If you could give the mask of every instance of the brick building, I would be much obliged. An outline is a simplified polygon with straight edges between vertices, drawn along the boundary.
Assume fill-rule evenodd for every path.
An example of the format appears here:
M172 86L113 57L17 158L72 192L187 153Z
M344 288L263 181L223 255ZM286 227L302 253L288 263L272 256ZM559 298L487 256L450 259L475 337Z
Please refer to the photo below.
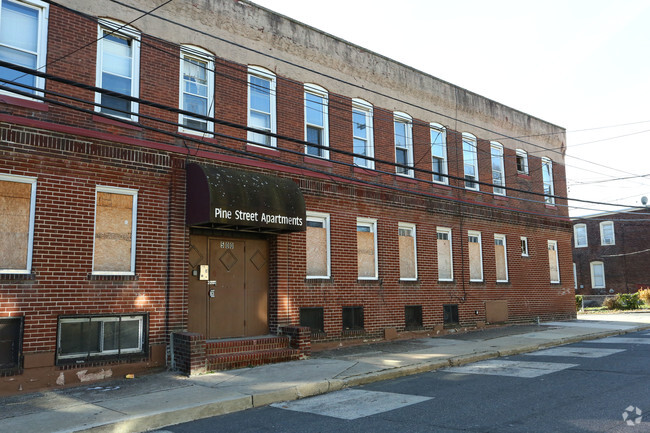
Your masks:
M601 213L572 219L573 225L573 255L576 289L576 293L588 295L635 292L642 288L650 287L650 272L648 265L650 258L650 211L642 209L629 209L618 212Z
M567 214L563 129L244 1L223 0L208 2L132 0L125 2L70 0L0 0L0 44L7 53L0 61L0 172L0 392L60 386L171 365L197 371L228 365L210 361L234 337L256 342L264 335L290 336L292 348L280 353L309 352L309 342L381 337L407 331L575 317L571 268L571 224Z

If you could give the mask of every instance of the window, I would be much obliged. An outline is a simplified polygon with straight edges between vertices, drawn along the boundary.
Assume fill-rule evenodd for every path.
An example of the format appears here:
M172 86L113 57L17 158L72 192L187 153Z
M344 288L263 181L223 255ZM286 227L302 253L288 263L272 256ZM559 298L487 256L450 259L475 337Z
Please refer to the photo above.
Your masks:
M145 345L145 315L117 315L104 317L90 316L77 316L63 317L59 319L57 345L57 360L74 359L72 360L87 359L98 356L118 356L122 354L143 354Z
M550 275L550 283L560 283L559 263L558 258L557 241L549 240L548 243L548 252Z
M588 247L587 229L585 224L575 224L574 227L574 248Z
M481 233L476 231L468 231L468 245L469 257L470 277L470 281L478 282L483 281L482 254L481 239Z
M364 323L363 306L353 306L351 307L342 307L342 329L345 331L364 330Z
M354 164L360 167L374 169L374 162L372 158L374 158L373 109L372 105L360 99L353 99L352 104L353 134L353 150L354 154L366 157L364 158L357 156L354 157Z
M139 65L140 33L128 26L104 19L99 19L99 38L98 42L96 86L114 92L135 98L139 97ZM97 92L95 102L101 105L95 107L96 111L137 122L138 103L120 97Z
M523 174L528 174L528 163L527 152L524 150L520 149L516 149L516 158L517 172Z
M39 0L24 1L2 0L0 10L0 60L20 66L45 72L47 40L48 4ZM43 95L37 90L44 88L44 79L33 75L27 74L8 68L0 67L0 79L9 81L13 83L0 83L1 84L30 94ZM25 88L19 85L29 86L36 89Z
M324 309L321 307L308 307L306 308L300 308L299 315L299 322L301 327L309 327L312 334L323 333L324 331Z
M496 278L496 282L507 282L508 280L507 248L506 247L506 236L501 234L494 234L495 250Z
M207 52L196 47L181 46L180 83L180 109L204 117L212 117L214 112L214 56ZM189 115L179 114L179 121L182 126L178 130L193 133L204 133L213 131L213 123L201 118L196 118Z
M395 112L394 117L395 158L396 164L401 165L401 166L396 167L396 173L402 175L412 177L414 176L414 170L402 166L413 167L413 152L412 129L412 119L408 114Z
M21 362L22 346L24 322L24 317L0 317L0 374L7 372L7 370L19 369Z
M504 156L503 145L492 141L491 146L491 155L492 173L493 193L499 195L506 195L505 185Z
M404 223L399 223L398 228L399 248L400 270L400 280L417 280L417 261L416 238L416 228L414 224Z
M97 187L96 194L95 227L94 242L93 273L101 275L135 275L135 268L136 227L137 205L137 191L133 190L107 187Z
M248 131L248 141L266 146L276 146L276 141L275 137L271 137L268 133L276 134L276 79L274 74L267 70L259 67L249 66L248 77L248 127L257 129L263 132L258 132Z
M0 274L31 274L36 192L36 178L10 175L0 175Z
M405 306L405 330L415 330L422 329L423 325L422 305L411 305L409 306Z
M601 243L602 246L611 245L615 245L615 240L614 225L612 221L605 221L600 223L600 227Z
M465 188L475 190L479 190L479 186L477 182L479 180L478 173L477 146L476 136L466 133L462 133L463 149L463 160L464 168Z
M363 218L357 218L357 240L358 262L358 279L377 279L378 275L377 252L376 225L376 220Z
M305 141L320 146L326 147L329 145L328 136L328 95L326 90L319 86L312 84L306 84L304 93L305 103ZM329 159L329 150L319 147L307 145L305 148L305 153L312 156Z
M441 281L453 281L453 269L451 237L451 229L447 228L437 227L437 248L438 270L438 279Z
M447 160L446 137L446 129L441 125L433 123L430 126L432 163L433 181L436 182L446 184L448 183Z
M529 256L529 252L528 241L527 237L520 237L521 253L521 254L523 257L527 257Z
M542 171L543 183L544 195L545 203L552 205L555 204L554 191L553 178L553 174L552 161L547 158L542 158Z
M604 267L604 263L599 261L590 262L591 276L591 280L592 288L606 288L605 282Z
M443 325L459 325L459 313L457 304L444 304L443 307Z
M307 212L306 248L307 272L307 278L330 278L330 238L329 234L330 224L330 218L328 214L312 212Z

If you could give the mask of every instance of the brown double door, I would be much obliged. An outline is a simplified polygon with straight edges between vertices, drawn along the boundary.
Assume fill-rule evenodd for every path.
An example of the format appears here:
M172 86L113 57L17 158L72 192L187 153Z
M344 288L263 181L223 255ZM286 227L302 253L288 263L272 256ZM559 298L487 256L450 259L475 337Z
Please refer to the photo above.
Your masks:
M209 277L207 281L194 278L190 285L190 331L200 332L210 339L217 338L240 337L268 334L268 242L262 239L204 238L199 241L193 240L193 244L206 252L209 269Z

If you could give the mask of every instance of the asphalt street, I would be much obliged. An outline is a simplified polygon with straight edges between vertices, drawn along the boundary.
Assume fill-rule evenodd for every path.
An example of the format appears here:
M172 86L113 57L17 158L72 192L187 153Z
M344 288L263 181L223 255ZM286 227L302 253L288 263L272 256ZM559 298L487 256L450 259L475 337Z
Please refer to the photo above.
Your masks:
M155 432L189 433L212 432L287 432L305 433L320 432L527 432L650 432L650 331L644 331L624 335L582 342L515 356L504 357L371 384L304 399L278 403L268 406L168 427Z

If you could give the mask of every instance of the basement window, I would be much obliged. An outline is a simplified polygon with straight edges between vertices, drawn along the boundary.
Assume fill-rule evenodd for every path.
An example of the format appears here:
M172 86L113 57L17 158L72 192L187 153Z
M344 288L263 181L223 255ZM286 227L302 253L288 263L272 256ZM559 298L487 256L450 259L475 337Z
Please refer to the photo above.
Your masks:
M443 325L459 325L459 320L458 305L456 304L448 304L443 306Z
M350 307L342 307L342 326L344 331L364 330L364 321L363 306L352 306Z
M423 328L422 310L422 306L418 305L414 305L410 306L405 306L405 330L417 330Z
M16 370L20 368L20 355L22 351L23 317L13 317L11 318L0 318L0 373L8 373L12 370Z
M300 308L300 327L309 327L312 334L324 333L324 309L321 307L312 307L308 308Z

